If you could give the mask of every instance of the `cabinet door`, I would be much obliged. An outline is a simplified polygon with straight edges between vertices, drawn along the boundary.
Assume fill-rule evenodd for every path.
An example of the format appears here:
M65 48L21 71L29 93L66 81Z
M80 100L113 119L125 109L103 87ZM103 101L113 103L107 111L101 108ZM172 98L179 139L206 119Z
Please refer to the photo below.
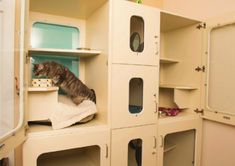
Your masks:
M208 24L207 37L209 37L208 41L208 52L209 52L207 60L207 77L205 81L207 86L205 89L206 91L205 104L205 108L204 117L206 118L215 120L221 122L230 124L235 125L235 107L234 103L235 93L234 94L235 88L235 74L234 76L235 67L234 63L235 59L234 53L235 54L234 44L235 40L233 36L235 35L235 19L234 14L222 18L218 18L214 23L209 22Z
M112 147L111 152L111 165L114 166L137 166L137 163L141 163L138 165L149 166L156 166L157 162L156 147L156 133L157 135L156 128L158 128L154 125L145 125L147 126L135 127L131 128L119 129L112 130L111 143ZM139 149L135 148L138 147Z
M149 65L158 65L159 54L158 56L159 48L160 20L160 13L158 9L143 5L134 3L129 1L119 0L121 1L113 1L112 8L113 6L112 21L112 63L142 64Z
M23 124L23 97L24 93L23 88L23 59L19 57L20 52L14 51L18 45L14 47L14 43L19 37L15 37L15 28L15 0L1 0L0 3L0 159L7 156L9 153L11 151L25 139ZM16 50L23 50L21 46L21 48ZM23 37L23 34L20 36ZM19 63L22 62L22 64Z
M116 128L132 126L148 124L152 124L157 122L157 112L156 108L158 99L158 87L157 89L158 81L158 68L156 67L143 66L127 65L112 65L111 98L111 120L112 128Z

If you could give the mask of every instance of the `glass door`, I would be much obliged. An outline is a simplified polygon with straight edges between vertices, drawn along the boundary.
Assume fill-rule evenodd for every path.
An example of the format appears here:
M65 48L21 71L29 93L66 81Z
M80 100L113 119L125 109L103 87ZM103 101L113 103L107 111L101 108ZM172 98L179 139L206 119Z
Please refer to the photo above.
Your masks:
M23 95L24 97L23 80L23 44L24 34L22 30L20 35L15 34L15 28L20 31L20 29L24 27L24 16L17 12L21 17L20 19L22 24L16 24L16 8L18 9L22 9L21 13L24 13L24 0L21 1L21 7L16 6L15 0L0 0L0 159L5 156L24 140L23 117Z
M209 39L209 55L208 60L207 93L207 108L211 111L231 115L235 115L235 107L234 103L235 93L235 73L234 75L235 67L235 49L234 45L235 41L235 23L228 24L221 26L214 27L210 30Z

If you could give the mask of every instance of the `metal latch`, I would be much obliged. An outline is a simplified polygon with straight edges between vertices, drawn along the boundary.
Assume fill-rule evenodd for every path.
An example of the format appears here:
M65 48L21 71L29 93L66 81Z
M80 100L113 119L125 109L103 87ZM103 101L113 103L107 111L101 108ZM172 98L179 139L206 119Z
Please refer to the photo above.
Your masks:
M197 26L195 27L200 30L201 28L205 29L206 27L206 23L202 23Z
M201 72L205 72L205 66L199 67L198 65L198 67L194 69L198 72L203 71Z
M204 109L199 110L197 107L194 111L194 112L204 114Z

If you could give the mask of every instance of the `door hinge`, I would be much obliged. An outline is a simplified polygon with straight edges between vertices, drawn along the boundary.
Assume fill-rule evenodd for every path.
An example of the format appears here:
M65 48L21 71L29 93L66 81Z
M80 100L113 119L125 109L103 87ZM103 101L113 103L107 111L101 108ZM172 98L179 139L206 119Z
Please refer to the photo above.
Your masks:
M198 72L201 72L199 71L205 72L205 66L200 67L198 66L194 69Z
M26 58L25 63L28 64L30 63L30 56L26 51L25 55L26 53Z
M206 23L201 23L195 27L200 30L201 28L206 29Z
M203 115L204 113L204 109L199 110L197 107L194 111L194 112L199 113Z

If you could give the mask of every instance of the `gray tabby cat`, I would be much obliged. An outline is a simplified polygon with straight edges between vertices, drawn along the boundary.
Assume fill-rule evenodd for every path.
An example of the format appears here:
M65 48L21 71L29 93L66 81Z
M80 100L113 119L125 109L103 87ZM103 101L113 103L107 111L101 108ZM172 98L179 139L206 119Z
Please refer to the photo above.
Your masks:
M78 105L79 104L84 100L90 100L96 103L96 97L94 89L90 89L77 78L69 69L62 65L53 61L50 62L46 62L39 64L35 64L34 67L33 71L35 75L41 77L41 76L45 76L51 79L54 84L54 85L58 86L67 93L68 96L70 96L73 102Z

